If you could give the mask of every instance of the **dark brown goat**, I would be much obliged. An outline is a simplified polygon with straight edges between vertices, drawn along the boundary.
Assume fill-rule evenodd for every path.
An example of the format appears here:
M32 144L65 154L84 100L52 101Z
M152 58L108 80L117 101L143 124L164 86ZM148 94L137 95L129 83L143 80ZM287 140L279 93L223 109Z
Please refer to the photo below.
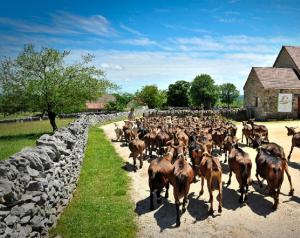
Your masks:
M154 209L153 200L153 193L156 189L157 201L157 203L161 203L161 198L160 194L163 188L165 187L166 189L165 198L168 198L169 181L172 175L173 175L174 167L171 162L173 158L175 150L173 147L169 146L168 151L162 158L158 158L152 161L151 162L148 169L149 182L150 194L150 209L152 210Z
M254 120L256 119L249 119L247 123L249 123L251 125L252 129L252 138L254 138L255 134L259 134L259 135L263 136L265 141L269 141L268 134L268 130L266 126L264 125L260 125L254 124Z
M287 158L288 158L289 161L291 156L291 155L294 148L295 147L300 148L300 132L296 132L295 129L295 127L287 127L286 125L286 127L288 131L287 135L290 136L292 135L292 143L291 147L290 152Z
M236 178L239 184L240 188L241 196L240 194L239 202L242 203L247 200L248 190L248 188L251 182L251 175L252 163L248 153L244 152L243 150L239 148L237 143L236 143L230 152L228 161L229 169L229 179L227 183L227 186L229 186L231 182L232 172L236 173ZM244 195L245 192L245 197Z
M262 187L262 183L259 178L259 176L266 180L267 181L267 185L269 189L269 193L274 195L273 196L274 200L273 209L276 210L278 206L279 201L279 197L280 191L284 177L284 166L281 158L273 155L267 151L268 150L262 148L258 148L258 152L255 160L256 162L257 169L256 170L256 177L260 186L261 187Z
M257 148L260 147L266 150L273 155L277 157L281 158L283 163L285 172L288 178L290 186L290 190L289 195L292 196L293 196L294 192L294 189L293 189L291 177L288 168L288 163L286 159L283 147L273 142L263 142L262 138L258 136L257 135L253 141L253 148Z

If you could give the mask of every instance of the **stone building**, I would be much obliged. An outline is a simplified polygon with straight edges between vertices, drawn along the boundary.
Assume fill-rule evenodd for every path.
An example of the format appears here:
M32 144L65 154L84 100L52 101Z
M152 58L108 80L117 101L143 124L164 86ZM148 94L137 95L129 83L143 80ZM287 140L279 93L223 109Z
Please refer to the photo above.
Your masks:
M244 105L247 110L249 117L254 117L261 120L270 119L300 118L300 47L288 46L283 46L273 66L274 67L253 67L251 70L244 87Z

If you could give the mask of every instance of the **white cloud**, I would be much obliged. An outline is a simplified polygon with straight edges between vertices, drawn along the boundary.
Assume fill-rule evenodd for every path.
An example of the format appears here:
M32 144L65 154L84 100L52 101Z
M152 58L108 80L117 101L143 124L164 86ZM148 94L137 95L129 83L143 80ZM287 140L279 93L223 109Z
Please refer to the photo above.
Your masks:
M126 39L118 41L118 43L132 45L138 46L142 46L157 45L157 42L154 41L149 39L149 38L144 37L142 38L130 39Z
M226 82L230 82L235 83L239 90L241 91L252 66L272 66L275 59L276 54L252 54L248 53L230 54L218 54L216 58L202 53L195 54L180 52L167 52L127 51L92 51L95 55L95 61L96 65L104 66L113 65L122 65L122 70L117 70L113 67L103 67L108 79L113 81L122 86L124 90L134 92L142 86L148 84L156 84L163 89L167 88L169 84L179 80L183 80L192 81L195 76L202 73L210 74L215 80L219 84ZM80 51L76 51L72 53L71 57L75 58L83 53ZM106 65L103 65L103 62L110 62Z
M99 65L101 66L100 67L107 70L121 70L123 69L122 66L114 64L108 63L103 63Z
M120 24L120 27L125 30L135 35L139 36L143 36L143 34L136 30L129 27L124 24Z
M64 34L70 34L91 33L95 35L102 36L112 36L118 33L112 28L110 23L104 16L100 15L94 15L87 17L80 16L64 12L59 12L54 14L50 14L51 18L51 22L46 24L47 23L38 23L21 20L17 20L3 17L0 18L0 24L5 26L9 26L15 28L13 29L20 32L35 33L41 33L61 35Z

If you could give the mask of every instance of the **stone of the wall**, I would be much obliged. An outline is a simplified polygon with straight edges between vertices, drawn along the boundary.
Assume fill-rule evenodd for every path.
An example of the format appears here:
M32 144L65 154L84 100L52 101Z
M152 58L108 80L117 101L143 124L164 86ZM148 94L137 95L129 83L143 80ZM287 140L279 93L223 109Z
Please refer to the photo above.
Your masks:
M47 236L48 229L55 224L59 216L72 197L74 191L78 180L86 146L89 126L111 120L126 116L129 112L122 112L113 114L101 115L84 115L72 123L66 128L60 128L52 135L45 134L38 139L34 148L25 148L20 152L12 156L7 160L0 162L0 237L43 237Z
M179 117L192 116L213 116L217 115L224 116L224 117L238 121L242 121L247 119L247 111L244 109L228 109L208 110L199 110L181 109L183 110L177 109L171 109L167 110L153 111L146 114L144 115L148 117L155 116L175 116Z

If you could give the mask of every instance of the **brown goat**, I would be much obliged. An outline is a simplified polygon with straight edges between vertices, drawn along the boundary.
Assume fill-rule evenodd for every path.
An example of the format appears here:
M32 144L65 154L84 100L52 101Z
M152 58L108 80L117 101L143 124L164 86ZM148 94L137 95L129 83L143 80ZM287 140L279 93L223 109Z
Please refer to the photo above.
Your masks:
M187 196L190 188L190 184L193 182L194 178L194 171L190 165L189 165L184 156L184 153L183 146L178 146L178 154L177 159L174 164L174 172L172 180L172 184L174 188L173 192L176 206L176 214L177 212L176 221L176 226L180 226L180 210L179 212L180 199L183 198L182 212L185 212L186 208L185 208L187 200Z
M132 154L134 166L134 171L136 171L136 158L139 158L140 164L140 168L142 168L143 164L143 151L144 151L146 146L145 145L144 141L141 140L137 138L129 142L129 148Z
M238 148L238 144L235 144L233 148L232 148L230 152L228 161L229 169L229 180L228 178L227 186L229 186L231 182L232 172L236 173L236 178L239 184L240 188L241 196L240 194L239 202L242 203L247 200L248 190L248 188L251 182L251 175L252 163L248 153L244 152L242 149ZM245 192L245 197L244 195Z
M246 141L246 145L249 145L250 141L248 140L251 140L252 130L252 129L251 125L247 124L247 122L245 121L243 121L242 136L242 144L243 142L243 138L245 135Z
M288 163L286 159L283 147L273 142L263 142L263 140L258 136L257 135L253 141L253 148L258 148L260 147L266 150L273 155L277 157L281 158L281 159L283 163L284 169L289 181L290 186L290 190L289 195L293 197L294 191L290 174L288 168Z
M253 138L255 134L258 134L264 137L264 140L269 141L268 136L268 130L266 126L264 125L260 125L254 124L254 120L256 119L249 119L247 123L249 123L251 125L252 129L252 136Z
M290 159L291 155L294 148L295 147L300 148L300 132L296 132L294 127L287 127L286 125L286 127L288 131L287 135L289 136L292 135L292 143L291 147L290 152L287 158L288 158L288 162Z
M209 199L210 205L209 214L213 214L213 191L215 187L215 185L217 185L219 192L218 198L219 200L219 205L218 212L221 213L222 211L222 169L218 158L213 156L206 152L204 152L199 165L195 165L199 168L198 173L201 178L201 189L199 195L200 197L203 193L204 179L205 177L207 181L207 185L210 197L210 201Z
M151 162L149 166L148 171L150 194L150 209L152 210L154 209L153 200L153 193L156 189L157 201L157 203L161 203L161 198L160 194L163 188L165 187L166 189L165 198L168 198L169 180L173 173L174 169L174 167L171 162L173 158L175 149L169 145L168 150L168 151L162 158L158 158L152 161Z
M260 186L261 187L262 187L262 183L259 178L259 176L266 180L268 185L270 195L271 194L273 194L274 201L273 208L275 210L277 209L279 201L279 197L280 191L284 177L284 166L281 158L273 155L266 150L262 148L258 148L258 152L255 160L256 162L257 169L256 170L256 174L257 180Z

